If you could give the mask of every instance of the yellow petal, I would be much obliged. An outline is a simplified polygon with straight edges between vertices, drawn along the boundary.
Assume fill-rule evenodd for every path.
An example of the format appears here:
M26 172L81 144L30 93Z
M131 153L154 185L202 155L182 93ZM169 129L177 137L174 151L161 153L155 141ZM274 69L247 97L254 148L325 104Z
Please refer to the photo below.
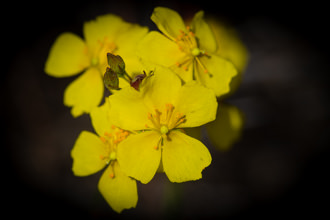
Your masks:
M164 67L154 65L154 71L153 75L146 79L141 89L141 93L143 94L145 104L150 108L148 109L153 110L156 108L160 109L166 106L164 104L172 103L176 100L178 95L181 88L181 81L179 77L175 73L169 69Z
M185 53L181 52L177 44L160 33L155 31L152 31L146 35L138 45L137 52L138 56L142 58L142 60L148 61L153 63L167 67L174 66L178 62L185 57Z
M235 142L240 138L242 131L244 121L243 118L243 114L237 107L229 105L224 104L220 104L216 120L206 125L207 131L212 144L214 144L218 149L222 150L226 150L230 149L234 142Z
M119 55L124 56L127 54L131 54L131 55L135 54L135 49L138 43L144 37L145 37L148 32L148 28L147 27L143 27L139 25L135 24L129 24L127 30L121 31L116 38L116 43L119 45L118 48L117 54L121 54Z
M215 52L217 48L217 43L215 39L214 35L211 29L204 19L203 20L204 12L202 11L197 12L192 20L191 27L196 36L198 40L199 48L208 52L209 53Z
M173 103L177 98L182 83L176 74L167 68L155 65L151 65L147 67L154 70L153 74L142 81L139 92L130 86L122 89L109 97L111 119L116 126L126 130L141 130L145 129L145 125L148 120L148 113L154 113L154 109L159 109L165 108L165 105L169 103Z
M179 36L180 34L180 30L185 32L186 28L185 25L180 15L175 11L168 8L162 7L156 7L153 12L151 16L151 20L157 25L158 29L162 32L168 37L173 40Z
M104 198L114 211L119 213L126 209L137 207L136 206L138 199L138 197L136 181L129 177L124 174L121 170L117 162L114 162L114 164L109 166L105 171L101 177L98 186L99 190Z
M118 145L117 154L117 158L120 166L123 172L132 177L140 181L145 184L149 182L154 176L159 166L161 157L161 149L156 149L161 135L154 131L146 131L135 135L131 135L126 139Z
M79 116L84 113L88 113L99 104L103 96L104 87L102 78L99 72L96 68L90 68L80 76L67 87L64 94L64 104L69 107L73 107L71 112L74 117Z
M180 113L186 116L186 122L181 125L181 127L196 127L204 124L214 120L216 116L217 106L217 102L216 97L213 91L193 81L185 84L186 85L182 86L177 95L177 99L175 103L173 103L178 113Z
M202 173L203 169L210 165L212 159L210 154L207 148L199 141L186 135L179 131L171 131L169 136L170 140L164 139L164 143L162 157L164 171L171 182L182 182L200 179L202 176L201 171Z
M45 72L49 75L56 77L64 77L71 76L77 74L82 71L90 65L89 59L86 50L86 46L83 40L78 36L71 33L62 33L56 40L52 46L48 57L45 66Z
M126 66L125 68L128 74L132 75L133 73L137 73L141 74L143 69L141 62L136 53L138 43L140 42L147 33L148 32L148 28L139 26L140 25L131 24L129 28L125 31L121 32L117 38L116 37L116 42L117 48L115 52L117 54L118 54L122 57L125 62Z
M122 20L119 16L111 14L105 14L107 15L103 15L99 16L94 20L89 21L84 23L83 30L84 36L86 40L87 45L92 49L97 47L98 44L107 38L108 42L113 42L118 33L123 29L128 28L127 23Z
M82 131L77 139L71 152L71 156L73 159L73 165L72 170L76 176L85 176L93 174L99 171L106 165L103 159L102 161L100 155L105 155L106 151L106 147L105 146L98 136L90 132L86 131Z
M217 97L218 97L227 93L230 91L230 83L233 77L237 75L237 70L231 62L224 59L219 56L214 54L210 54L210 56L203 56L199 58L204 67L195 61L195 66L196 70L195 76L198 81L208 88L211 88L215 93ZM205 67L208 72L209 73L205 73Z
M96 132L99 136L104 136L105 132L110 132L112 123L109 116L109 111L110 107L108 102L106 101L102 106L94 108L91 112L90 115L92 124Z
M133 87L129 86L116 92L108 98L110 106L109 116L113 122L116 126L126 130L140 130L145 129L145 124L148 119L148 109L145 105L142 98L141 93L136 91Z

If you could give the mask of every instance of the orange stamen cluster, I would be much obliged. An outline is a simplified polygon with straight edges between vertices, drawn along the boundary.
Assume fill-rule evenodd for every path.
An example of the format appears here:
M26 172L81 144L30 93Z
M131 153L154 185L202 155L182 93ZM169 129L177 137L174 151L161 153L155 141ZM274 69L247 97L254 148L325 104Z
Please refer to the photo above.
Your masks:
M128 137L129 133L129 132L125 130L112 126L112 131L111 133L107 132L105 132L103 136L100 136L100 140L105 144L105 149L104 154L100 155L100 159L102 160L111 167L112 171L110 175L111 179L115 177L113 165L114 161L116 161L116 155L117 145L122 141Z
M205 66L202 62L200 58L204 56L210 57L209 56L206 51L199 49L199 47L194 33L189 26L187 26L185 31L181 30L180 29L180 33L176 39L174 39L178 46L181 51L187 54L187 56L185 56L180 60L175 63L175 66L181 68L186 71L188 71L190 67L195 65L190 65L192 64L196 64L196 67L200 67L203 73L207 74L211 77L213 76L212 75Z
M148 113L148 118L151 123L150 125L146 124L145 127L149 130L157 131L160 135L160 137L158 141L156 146L154 146L154 149L158 150L160 145L161 147L163 144L163 139L166 138L169 140L168 134L169 134L171 130L176 129L183 123L187 122L186 121L185 115L184 115L180 113L175 113L175 107L171 104L166 104L163 112L161 112L157 109L153 110L156 112L154 114L150 113Z

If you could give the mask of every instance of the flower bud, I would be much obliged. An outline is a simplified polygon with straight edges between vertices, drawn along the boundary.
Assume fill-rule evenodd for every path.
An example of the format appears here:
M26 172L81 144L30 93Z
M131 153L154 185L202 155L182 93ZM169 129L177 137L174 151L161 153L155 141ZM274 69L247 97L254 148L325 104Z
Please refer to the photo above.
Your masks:
M113 72L119 75L119 77L123 76L125 73L125 64L123 60L119 55L115 55L110 53L107 53L107 57L108 63Z
M119 80L117 74L110 68L108 66L104 75L104 83L107 88L109 91L113 90L117 90L121 89L119 87Z

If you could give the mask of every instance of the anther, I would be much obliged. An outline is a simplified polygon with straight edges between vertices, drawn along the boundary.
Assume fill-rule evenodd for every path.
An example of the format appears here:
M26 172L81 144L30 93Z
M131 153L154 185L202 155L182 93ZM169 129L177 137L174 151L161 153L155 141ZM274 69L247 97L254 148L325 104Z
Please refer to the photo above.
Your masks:
M107 141L105 137L101 136L100 139L103 143L106 143Z

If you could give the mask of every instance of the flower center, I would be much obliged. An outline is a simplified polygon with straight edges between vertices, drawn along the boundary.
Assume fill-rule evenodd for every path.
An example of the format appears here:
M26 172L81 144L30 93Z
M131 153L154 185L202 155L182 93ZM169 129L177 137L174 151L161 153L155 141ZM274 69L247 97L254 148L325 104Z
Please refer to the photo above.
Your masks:
M110 177L113 178L115 177L114 169L113 167L114 163L117 159L117 153L116 155L117 148L117 144L126 139L129 134L129 132L121 129L114 126L112 126L112 132L110 133L106 132L105 131L104 136L100 136L101 141L105 144L105 149L104 154L100 155L100 159L102 160L111 167L112 172L110 173Z
M166 125L162 125L160 128L161 135L162 134L167 134L169 131L168 127Z
M196 66L192 64L196 63L195 64L198 69L201 69L203 73L209 74L210 78L212 76L202 62L201 59L202 56L206 56L209 57L209 56L206 51L200 49L198 43L198 42L194 34L188 25L186 31L180 30L180 34L175 40L178 46L181 51L187 54L188 55L182 58L182 59L177 61L175 64L177 67L181 68L186 71L188 71L191 66Z
M91 65L93 66L97 66L99 63L99 58L97 57L93 57L91 60Z
M196 57L197 55L198 57L201 53L201 50L200 49L196 47L197 48L193 48L191 51L191 54Z
M181 114L182 113L175 112L175 107L171 104L166 104L164 109L162 112L157 109L154 110L155 114L149 113L148 114L149 123L145 125L146 129L147 130L151 130L156 131L160 134L160 138L158 142L157 146L155 146L155 149L159 149L160 148L158 147L163 145L163 139L166 138L170 140L168 136L171 131L171 130L176 129L182 124L186 122L186 118L185 115Z
M106 65L107 61L107 53L114 53L115 50L117 50L117 48L116 44L108 39L108 37L104 37L103 40L98 40L91 58L91 66Z

